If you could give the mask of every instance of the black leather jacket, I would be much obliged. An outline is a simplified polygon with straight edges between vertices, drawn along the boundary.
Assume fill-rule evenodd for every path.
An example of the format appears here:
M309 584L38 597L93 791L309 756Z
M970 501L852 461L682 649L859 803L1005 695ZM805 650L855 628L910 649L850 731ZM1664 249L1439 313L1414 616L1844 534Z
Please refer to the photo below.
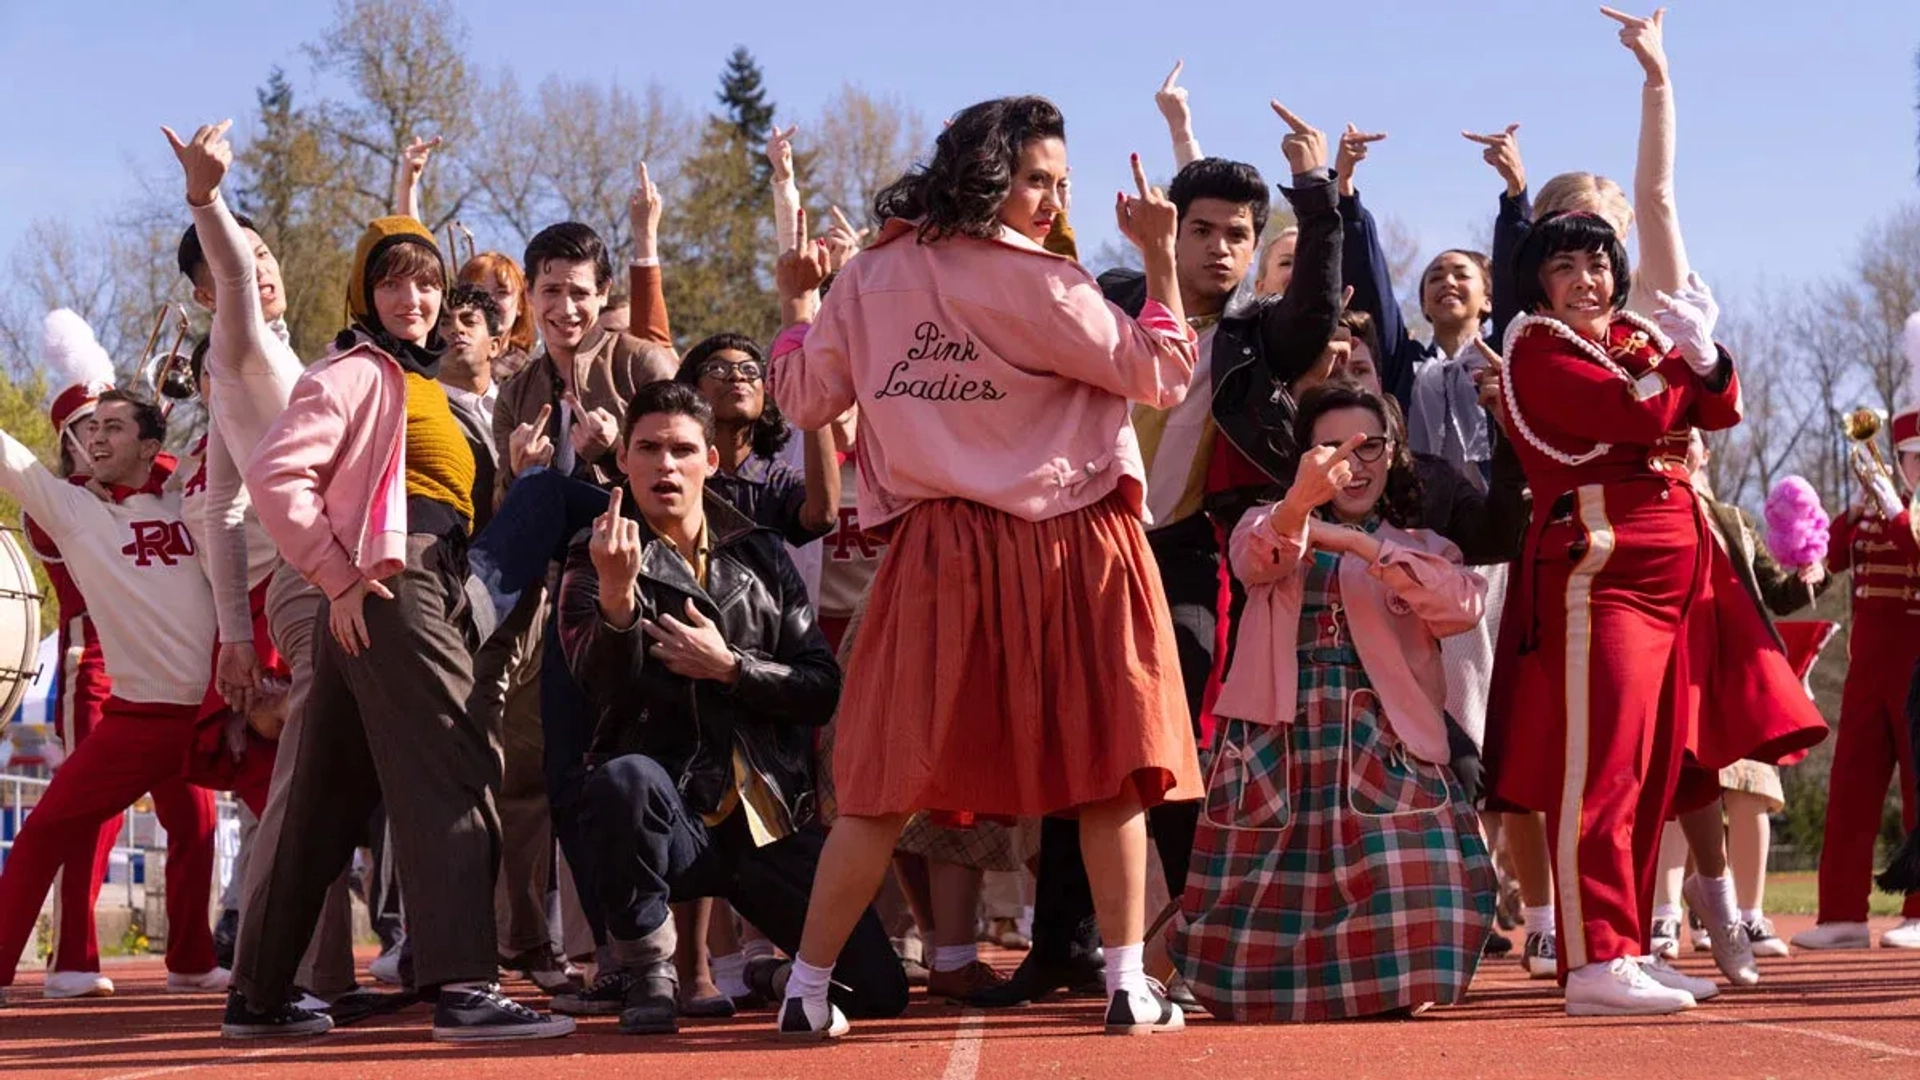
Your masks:
M1279 189L1292 207L1299 231L1293 278L1284 296L1254 296L1251 273L1229 300L1211 342L1211 388L1195 387L1192 392L1211 392L1211 414L1219 430L1267 480L1209 497L1208 509L1228 531L1271 484L1290 485L1297 453L1291 436L1297 403L1285 387L1319 361L1337 323L1342 292L1341 251L1342 232L1335 182L1329 170L1294 176L1295 187ZM1119 268L1100 275L1099 281L1107 299L1136 316L1146 301L1146 280L1140 271Z
M806 589L776 533L760 528L709 492L704 499L710 548L707 588L701 588L684 560L663 540L645 530L635 626L623 631L607 625L598 608L599 584L584 531L570 546L562 583L559 634L570 669L586 693L596 723L588 764L636 753L651 757L676 776L687 810L704 815L716 809L732 780L732 747L739 746L749 764L771 787L798 827L814 817L813 729L827 724L837 707L842 679L838 664L817 626ZM740 679L732 687L673 674L646 650L650 642L638 623L668 612L683 621L688 598L716 625L742 663ZM622 512L638 518L631 500Z

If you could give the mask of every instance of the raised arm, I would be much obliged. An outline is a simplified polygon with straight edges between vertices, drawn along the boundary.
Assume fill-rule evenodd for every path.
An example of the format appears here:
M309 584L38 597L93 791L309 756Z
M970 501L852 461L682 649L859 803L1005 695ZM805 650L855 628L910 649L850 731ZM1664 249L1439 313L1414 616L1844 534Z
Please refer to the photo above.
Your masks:
M1362 132L1350 123L1340 139L1335 168L1339 193L1339 213L1342 226L1342 278L1353 290L1349 303L1352 308L1369 314L1373 319L1382 355L1375 358L1382 386L1399 401L1403 409L1409 408L1413 378L1413 365L1421 350L1411 339L1393 289L1388 264L1373 217L1360 200L1353 178L1359 164L1367 158L1371 144L1385 139L1387 134Z
M635 191L629 205L634 248L629 270L630 304L630 334L672 350L674 346L664 292L663 271L658 255L658 235L663 206L658 189L651 180L646 163L638 165Z
M768 141L766 155L771 167L770 183L774 205L775 233L778 253L783 253L793 248L801 234L799 218L802 209L793 166L792 139L799 125L795 124L784 130L774 127Z
M431 140L415 137L403 151L395 170L392 211L395 215L413 218L417 221L424 221L420 213L420 185L432 152L442 144L442 138L436 135Z
M1491 303L1493 339L1497 346L1503 341L1506 327L1520 312L1512 269L1515 256L1531 227L1532 210L1528 194L1526 172L1517 139L1518 123L1511 123L1502 132L1485 134L1462 131L1463 137L1481 146L1483 160L1499 174L1505 186L1499 199L1490 255L1492 268L1489 297Z
M207 551L207 575L213 589L221 643L244 643L253 641L253 625L249 595L250 556L246 518L250 504L239 469L216 423L210 423L206 445L207 495L203 502L206 520L200 524L202 543Z
M1282 298L1265 306L1260 325L1264 356L1272 377L1288 383L1317 363L1338 321L1343 289L1341 258L1341 221L1334 178L1328 168L1325 136L1276 101L1270 105L1291 130L1281 144L1293 176L1293 187L1281 189L1295 215L1298 233L1294 274Z
M1156 104L1167 123L1177 170L1181 169L1204 156L1193 132L1188 90L1176 84L1184 66L1184 60L1178 60L1155 95Z
M1620 26L1620 40L1639 62L1646 77L1642 90L1641 124L1634 182L1635 219L1640 239L1631 308L1647 313L1655 309L1654 291L1672 292L1685 284L1690 268L1680 233L1673 177L1675 154L1675 112L1663 40L1664 8L1655 10L1649 18L1639 18L1603 7L1601 11Z

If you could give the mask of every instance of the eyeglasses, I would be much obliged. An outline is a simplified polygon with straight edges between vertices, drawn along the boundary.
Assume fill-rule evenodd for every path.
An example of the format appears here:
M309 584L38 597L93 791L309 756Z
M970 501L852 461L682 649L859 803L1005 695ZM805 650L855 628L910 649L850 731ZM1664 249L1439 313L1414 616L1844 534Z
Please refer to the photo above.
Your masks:
M1354 447L1351 453L1354 458L1365 463L1373 463L1379 461L1393 446L1395 440L1382 436L1368 438ZM1339 448L1345 440L1331 440L1318 444L1323 447Z
M759 362L751 360L736 362L715 359L704 362L698 369L699 377L722 381L738 381L757 382L762 378L763 368Z

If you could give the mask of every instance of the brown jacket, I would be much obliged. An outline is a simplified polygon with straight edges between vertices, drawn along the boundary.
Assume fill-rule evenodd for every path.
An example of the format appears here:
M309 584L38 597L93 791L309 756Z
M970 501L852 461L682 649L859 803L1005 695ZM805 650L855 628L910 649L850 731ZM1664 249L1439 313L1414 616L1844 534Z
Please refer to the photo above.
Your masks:
M659 268L632 268L631 324L640 336L627 333L603 333L585 342L574 358L575 394L584 409L602 408L619 418L636 389L650 382L673 378L680 361L672 345ZM496 481L496 499L502 497L511 481L509 445L512 433L519 424L534 422L543 406L552 406L548 433L558 446L562 382L552 357L544 348L526 367L502 385L495 408L492 432L500 465ZM620 475L611 450L596 461L577 461L573 475L606 486L616 481Z

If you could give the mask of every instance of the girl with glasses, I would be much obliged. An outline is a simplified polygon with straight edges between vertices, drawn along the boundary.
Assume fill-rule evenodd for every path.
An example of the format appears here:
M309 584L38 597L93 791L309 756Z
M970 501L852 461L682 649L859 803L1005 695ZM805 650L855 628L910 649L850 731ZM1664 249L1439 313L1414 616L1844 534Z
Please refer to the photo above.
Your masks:
M1412 464L1386 402L1373 393L1339 383L1311 391L1301 402L1295 437L1303 452L1293 485L1279 502L1253 510L1235 529L1228 549L1233 570L1250 589L1234 663L1219 698L1206 793L1183 907L1187 927L1173 936L1172 952L1196 997L1218 1018L1242 1021L1345 1019L1450 1004L1462 997L1493 924L1497 883L1474 809L1451 770L1439 641L1472 628L1483 617L1484 581L1461 563L1459 548L1429 531L1410 527L1421 506Z

